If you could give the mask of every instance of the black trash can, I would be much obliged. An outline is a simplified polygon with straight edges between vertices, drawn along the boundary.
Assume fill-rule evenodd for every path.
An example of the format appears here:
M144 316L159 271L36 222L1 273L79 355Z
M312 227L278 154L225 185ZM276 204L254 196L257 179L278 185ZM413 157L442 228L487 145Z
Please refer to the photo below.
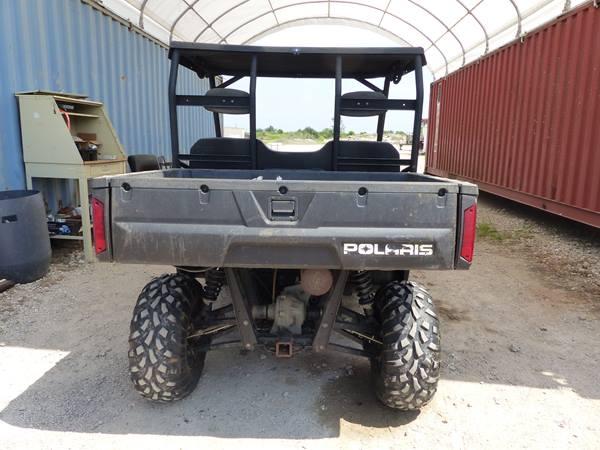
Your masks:
M29 190L16 190L12 191L0 191L0 279L4 278L19 283L26 283L34 281L44 276L48 271L51 255L51 250L43 198L39 191Z

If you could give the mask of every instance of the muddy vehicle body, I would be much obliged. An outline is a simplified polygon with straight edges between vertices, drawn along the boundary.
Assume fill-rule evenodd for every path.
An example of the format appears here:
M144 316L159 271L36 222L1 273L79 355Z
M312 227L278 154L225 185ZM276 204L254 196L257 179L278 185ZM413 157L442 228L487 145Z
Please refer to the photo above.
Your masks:
M131 324L129 363L134 386L145 398L168 402L188 395L198 383L207 351L235 346L250 350L261 347L280 357L290 357L301 351L325 352L335 350L370 358L376 395L386 405L400 409L419 409L435 394L440 367L440 331L434 303L426 289L408 279L410 270L443 270L468 269L473 257L477 188L471 184L416 173L422 112L424 52L419 48L290 48L174 43L170 49L171 69L169 92L173 168L98 178L91 181L96 253L100 261L172 265L177 272L151 280L139 296ZM333 139L316 152L275 152L256 138L256 81L258 77L327 78L335 80L335 92L330 101L334 114ZM216 137L199 139L190 149L180 149L177 121L178 108L203 107L213 113ZM395 147L382 139L387 110L413 111L414 119L412 152L404 159ZM377 141L346 141L339 139L342 116L378 116ZM210 80L211 89L204 95L177 94L177 75L180 64ZM249 114L249 139L236 139L221 137L221 114ZM407 74L414 74L415 99L389 99L390 84L401 82ZM367 90L343 93L343 81L357 79ZM249 93L229 87L243 77L249 77ZM282 111L294 108L282 102Z

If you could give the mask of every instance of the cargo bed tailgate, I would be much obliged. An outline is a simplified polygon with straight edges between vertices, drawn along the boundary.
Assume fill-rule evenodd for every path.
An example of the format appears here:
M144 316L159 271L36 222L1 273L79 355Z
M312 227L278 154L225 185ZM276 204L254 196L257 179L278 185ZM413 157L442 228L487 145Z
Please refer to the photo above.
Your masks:
M195 170L188 176L173 176L183 171L142 173L96 179L92 182L93 196L107 206L105 214L110 236L108 250L98 255L100 259L122 262L212 267L270 267L289 268L308 267L387 270L398 269L452 269L464 266L456 256L457 241L463 209L476 201L476 188L472 185L431 177L412 174L358 174L354 177L346 173L338 179L324 180L313 174L298 173L272 176L255 173L236 173L229 178L213 178L210 171Z

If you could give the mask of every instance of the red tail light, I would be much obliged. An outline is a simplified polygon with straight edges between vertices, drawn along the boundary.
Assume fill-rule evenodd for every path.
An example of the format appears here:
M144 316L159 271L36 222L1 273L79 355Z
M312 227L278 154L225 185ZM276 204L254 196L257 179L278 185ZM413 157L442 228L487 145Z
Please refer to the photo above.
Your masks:
M104 211L104 204L96 198L92 198L92 207L93 229L94 243L96 255L105 251L106 251L107 247L105 234Z
M476 204L464 209L463 218L462 241L460 256L469 263L471 263L473 259L476 228Z

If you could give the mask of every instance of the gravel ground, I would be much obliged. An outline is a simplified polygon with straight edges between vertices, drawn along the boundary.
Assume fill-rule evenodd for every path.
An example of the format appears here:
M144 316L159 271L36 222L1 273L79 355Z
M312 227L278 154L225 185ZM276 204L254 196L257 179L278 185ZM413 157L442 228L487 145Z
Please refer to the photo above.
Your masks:
M138 292L151 277L169 270L164 267L81 263L81 253L59 253L47 278L28 285L17 286L0 295L0 431L2 449L59 448L231 448L235 447L380 449L430 447L457 448L500 448L515 447L596 449L600 440L600 350L597 345L600 328L600 297L598 287L599 241L592 231L546 217L545 224L532 212L484 195L479 212L482 231L477 244L476 262L469 272L414 272L412 277L426 284L441 310L444 362L438 393L432 403L418 413L400 413L381 406L372 395L366 361L333 353L325 355L301 354L287 361L259 351L247 354L234 350L210 353L200 385L189 398L172 405L153 405L135 395L127 376L126 342L131 311Z
M506 255L521 255L531 263L533 268L539 271L548 281L571 290L600 298L600 230L590 227L491 195L483 193L478 200L480 204L478 221L481 237L496 242Z

